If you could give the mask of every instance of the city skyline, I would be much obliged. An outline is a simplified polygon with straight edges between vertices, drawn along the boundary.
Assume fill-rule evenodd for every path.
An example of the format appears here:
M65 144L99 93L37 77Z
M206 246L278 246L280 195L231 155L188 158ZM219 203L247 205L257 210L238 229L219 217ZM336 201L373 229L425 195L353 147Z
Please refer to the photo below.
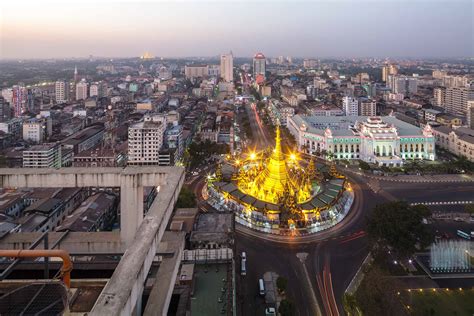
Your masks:
M158 57L216 56L232 50L235 57L252 56L261 50L266 56L330 57L339 58L362 57L418 57L473 57L473 6L471 1L464 0L450 1L365 1L356 3L342 0L338 1L260 2L262 10L255 10L255 4L248 1L218 3L211 1L187 2L150 1L134 3L128 2L102 1L97 3L87 1L70 3L66 6L57 0L38 3L23 1L1 5L2 22L0 58L5 59L54 58L86 57L90 55L116 58L140 56L145 50Z

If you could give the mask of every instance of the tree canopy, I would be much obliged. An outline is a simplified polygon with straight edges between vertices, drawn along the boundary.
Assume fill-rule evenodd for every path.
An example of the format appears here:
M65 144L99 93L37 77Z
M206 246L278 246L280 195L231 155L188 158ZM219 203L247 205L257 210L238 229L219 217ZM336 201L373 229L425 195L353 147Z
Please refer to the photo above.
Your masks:
M396 201L383 204L377 205L368 219L367 228L367 232L374 249L385 250L390 249L397 255L401 257L410 257L417 251L422 250L433 242L433 235L426 225L423 224L423 218L431 217L431 212L426 206L422 205L410 206L406 201Z
M210 157L215 154L227 154L229 151L229 146L226 144L219 144L206 139L205 141L195 142L191 143L188 149L188 155L190 158L190 162L192 168L204 162L205 159Z
M197 203L196 202L196 197L194 193L187 187L183 186L179 194L176 205L177 208L189 208L196 207Z

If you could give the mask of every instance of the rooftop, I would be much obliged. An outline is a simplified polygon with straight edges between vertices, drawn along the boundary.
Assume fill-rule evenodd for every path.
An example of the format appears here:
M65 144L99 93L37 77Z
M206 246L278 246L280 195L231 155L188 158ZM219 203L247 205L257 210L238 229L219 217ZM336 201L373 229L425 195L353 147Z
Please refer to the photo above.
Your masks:
M308 132L316 134L323 135L326 128L329 128L334 136L353 136L354 134L350 127L354 126L358 122L365 122L370 117L364 116L308 116L296 115L291 119L299 126L306 125ZM422 129L418 127L398 119L392 116L384 116L380 117L383 122L394 125L397 129L399 135L401 136L422 135Z
M200 232L228 232L232 231L232 214L226 213L204 213L200 214L197 220L197 225L195 231Z

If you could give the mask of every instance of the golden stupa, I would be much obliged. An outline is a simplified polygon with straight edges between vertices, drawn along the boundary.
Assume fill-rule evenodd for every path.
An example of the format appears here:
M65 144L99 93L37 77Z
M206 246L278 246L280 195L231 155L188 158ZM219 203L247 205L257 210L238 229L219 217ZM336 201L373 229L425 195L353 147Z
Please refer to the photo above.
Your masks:
M238 186L241 191L258 199L269 203L278 204L282 203L285 198L290 197L294 197L298 204L308 200L311 196L311 175L306 173L298 164L295 157L288 159L282 151L280 129L277 125L275 142L275 146L268 158L264 158L261 162L246 170L241 170L238 183Z

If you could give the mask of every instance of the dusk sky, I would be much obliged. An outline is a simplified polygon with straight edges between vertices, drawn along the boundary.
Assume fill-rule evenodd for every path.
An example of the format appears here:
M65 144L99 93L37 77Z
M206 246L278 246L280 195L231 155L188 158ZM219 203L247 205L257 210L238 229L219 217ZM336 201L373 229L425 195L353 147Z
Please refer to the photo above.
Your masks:
M170 57L201 56L213 56L232 50L235 56L251 56L259 50L267 56L289 55L299 57L463 57L474 55L474 9L472 0L451 0L447 1L425 0L397 1L393 0L361 1L332 0L320 1L249 1L112 1L108 0L58 1L13 1L7 0L0 3L0 58L13 58L86 57L90 55L113 57L133 57L147 51L156 56Z

